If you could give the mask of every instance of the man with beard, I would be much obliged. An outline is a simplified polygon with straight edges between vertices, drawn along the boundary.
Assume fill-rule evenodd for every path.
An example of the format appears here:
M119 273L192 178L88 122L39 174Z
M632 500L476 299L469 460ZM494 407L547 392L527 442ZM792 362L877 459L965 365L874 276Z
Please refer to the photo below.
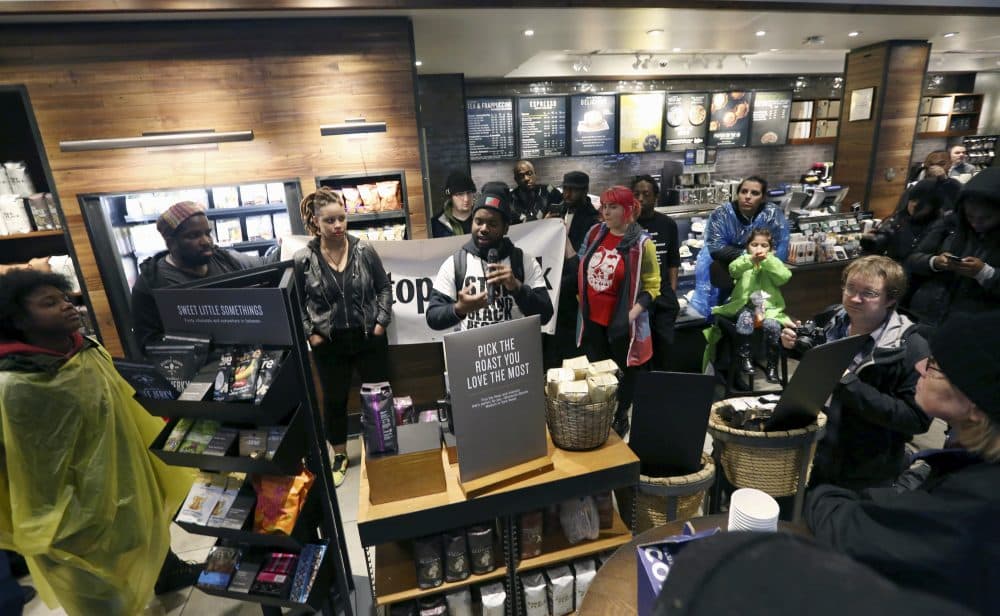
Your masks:
M564 197L560 191L551 186L535 185L535 170L532 163L526 160L520 160L515 163L513 170L516 186L511 192L511 212L512 224L543 218L552 205L560 203Z
M536 258L516 247L506 236L511 220L509 188L502 182L488 182L475 202L472 214L472 237L456 254L448 257L441 266L435 280L426 314L427 323L432 329L441 330L452 328L466 330L538 314L543 325L552 317L553 310L541 269Z
M132 308L133 330L140 348L144 350L147 344L154 342L163 334L163 326L152 293L153 289L174 286L191 281L255 267L265 262L261 258L215 247L212 235L212 226L205 213L204 207L190 200L173 204L156 220L157 231L163 236L167 249L143 261L139 267L139 276L132 290Z

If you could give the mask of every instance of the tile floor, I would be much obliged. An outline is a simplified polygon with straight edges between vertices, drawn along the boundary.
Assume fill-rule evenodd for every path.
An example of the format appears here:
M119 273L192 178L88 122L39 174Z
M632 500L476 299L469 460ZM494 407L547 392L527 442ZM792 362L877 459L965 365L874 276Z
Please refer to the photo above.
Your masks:
M360 445L355 437L348 442L349 471L344 483L337 492L348 549L348 555L356 589L354 605L356 615L367 616L373 613L366 566L357 530L357 517L360 470ZM226 599L208 595L192 588L160 596L147 611L147 616L255 616L261 613L257 604ZM203 561L214 542L214 538L188 533L176 525L171 525L172 548L183 560ZM940 420L935 419L929 431L925 434L914 438L913 445L916 449L939 447L943 444L945 424ZM60 616L66 613L62 610L49 610L40 599L36 598L25 609L24 616ZM711 438L706 434L705 451L711 452ZM21 582L30 584L30 579Z

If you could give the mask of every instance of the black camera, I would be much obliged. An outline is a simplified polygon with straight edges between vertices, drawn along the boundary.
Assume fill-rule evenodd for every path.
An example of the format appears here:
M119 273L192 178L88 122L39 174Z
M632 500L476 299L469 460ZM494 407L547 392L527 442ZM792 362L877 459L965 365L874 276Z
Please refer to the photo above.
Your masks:
M827 342L825 330L817 326L812 320L805 322L803 325L795 328L796 338L794 349L798 353L803 354L816 346L824 344Z

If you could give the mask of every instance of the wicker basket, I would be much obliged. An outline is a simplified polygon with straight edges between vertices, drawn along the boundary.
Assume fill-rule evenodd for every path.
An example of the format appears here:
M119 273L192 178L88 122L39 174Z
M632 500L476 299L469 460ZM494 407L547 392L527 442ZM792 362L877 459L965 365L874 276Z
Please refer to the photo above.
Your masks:
M637 498L634 503L636 526L633 531L638 533L676 521L685 521L697 516L699 509L703 504L706 492L711 486L715 478L715 466L711 457L703 453L701 458L702 468L698 472L682 476L666 477L653 477L640 475ZM616 494L622 514L627 520L633 504L633 489L619 489Z
M559 448L576 451L594 449L604 444L608 438L611 426L617 406L617 396L613 395L606 401L595 403L575 403L546 397L546 419L553 442Z
M716 410L724 401L714 404L709 420L708 432L712 435L716 447L721 447L720 458L721 466L727 480L736 487L759 489L774 497L796 495L800 481L807 482L817 442L824 432L827 419L824 413L819 413L816 422L804 428L784 431L757 432L732 428L725 424ZM803 459L807 454L808 462L805 477L800 477Z

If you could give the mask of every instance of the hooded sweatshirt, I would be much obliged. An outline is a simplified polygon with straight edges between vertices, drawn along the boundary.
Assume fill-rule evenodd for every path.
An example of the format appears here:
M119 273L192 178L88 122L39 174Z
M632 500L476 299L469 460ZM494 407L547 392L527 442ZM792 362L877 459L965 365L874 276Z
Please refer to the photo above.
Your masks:
M1000 227L979 234L968 224L965 210L971 197L995 210L1000 210L1000 168L993 167L982 171L965 184L957 202L955 214L944 217L933 225L915 251L905 262L911 274L911 284L916 287L908 308L924 322L935 324L941 323L950 313L963 312L973 313L1000 308ZM961 257L972 256L980 258L986 265L976 278L965 277L949 271L935 271L931 264L931 258L945 252Z

